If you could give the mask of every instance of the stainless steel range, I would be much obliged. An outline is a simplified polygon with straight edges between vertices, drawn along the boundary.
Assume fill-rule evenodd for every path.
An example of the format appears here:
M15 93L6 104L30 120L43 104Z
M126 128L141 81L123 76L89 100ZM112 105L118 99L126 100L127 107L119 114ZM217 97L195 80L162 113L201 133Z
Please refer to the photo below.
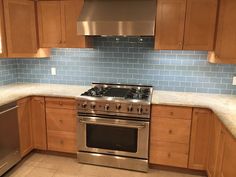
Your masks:
M148 155L150 112L151 106L152 86L136 85L106 84L100 83L94 83L92 88L78 97L78 151L77 156L79 162L107 166L143 171L147 171L148 167Z

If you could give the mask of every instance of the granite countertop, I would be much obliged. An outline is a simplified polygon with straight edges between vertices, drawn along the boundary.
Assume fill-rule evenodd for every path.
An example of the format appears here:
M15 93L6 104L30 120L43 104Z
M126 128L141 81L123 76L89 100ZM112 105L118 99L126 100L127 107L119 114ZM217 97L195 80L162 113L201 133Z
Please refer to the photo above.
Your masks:
M236 96L228 95L209 94L197 93L180 92L160 91L154 91L153 96L152 103L155 104L167 105L180 106L197 107L208 108L212 110L221 120L222 122L234 136L236 139ZM82 93L88 90L91 86L78 86L70 85L48 84L10 84L12 85L0 86L0 106L4 104L9 103L28 96L48 96L59 97L74 98L78 97Z
M0 106L4 104L9 103L28 96L46 96L59 97L74 98L78 96L89 89L91 87L87 86L68 85L50 84L11 84L4 86L0 86Z

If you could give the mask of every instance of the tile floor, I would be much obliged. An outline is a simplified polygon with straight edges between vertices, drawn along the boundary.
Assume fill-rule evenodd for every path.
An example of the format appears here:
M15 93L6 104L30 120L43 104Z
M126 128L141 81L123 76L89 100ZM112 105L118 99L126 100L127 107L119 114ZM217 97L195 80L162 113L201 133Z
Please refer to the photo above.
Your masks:
M156 170L150 169L148 173L143 173L117 169L81 164L77 163L75 158L57 156L37 153L33 153L28 157L20 163L9 172L2 177L200 177L200 176L184 174L182 173L178 173Z

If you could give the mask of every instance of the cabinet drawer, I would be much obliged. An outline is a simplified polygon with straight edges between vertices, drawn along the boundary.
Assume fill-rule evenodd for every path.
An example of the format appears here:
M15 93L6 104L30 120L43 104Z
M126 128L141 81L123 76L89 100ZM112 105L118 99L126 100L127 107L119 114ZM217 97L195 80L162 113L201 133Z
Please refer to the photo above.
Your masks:
M179 107L169 106L165 106L153 105L152 108L152 118L164 118L181 119L191 119L192 115L192 108L186 107Z
M76 109L76 101L73 99L56 98L55 98L46 98L46 106L48 109L48 107L52 108L56 108L71 109Z
M191 124L191 120L177 119L173 119L159 118L161 119L155 118L152 120L151 129L151 139L152 139L156 141L160 141L171 142L180 143L189 144L190 132Z
M46 107L46 112L47 128L48 130L61 131L71 132L75 133L76 131L76 112L75 110L65 109L47 108Z
M49 130L47 134L48 142L48 150L63 152L74 153L76 153L76 133L64 132L50 131Z
M187 168L188 158L188 153L189 147L187 144L169 143L165 142L151 141L150 154L150 163L155 164L172 166L176 167L180 167Z

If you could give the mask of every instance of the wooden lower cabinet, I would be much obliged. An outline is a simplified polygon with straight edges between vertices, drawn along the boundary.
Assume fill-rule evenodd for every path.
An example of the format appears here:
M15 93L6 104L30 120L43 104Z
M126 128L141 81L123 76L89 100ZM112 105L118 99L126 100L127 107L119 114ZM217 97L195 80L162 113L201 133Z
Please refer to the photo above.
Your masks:
M154 139L158 141L171 142L175 142L185 144L189 144L190 132L191 124L191 120L177 119L170 119L162 118L158 118L152 121L153 125L153 131L155 131L155 134L153 134L152 139Z
M71 153L76 153L77 148L76 144L76 135L77 137L76 130L76 117L75 100L71 99L53 98L46 98L46 112L47 128L47 132L48 150L55 151Z
M205 170L207 165L208 149L209 142L210 138L210 129L212 112L208 109L194 108L193 111L192 122L191 135L190 150L189 159L189 163L188 167L192 169L201 170Z
M167 142L155 141L152 140L150 152L150 163L155 164L167 165L169 166L182 167L187 168L188 158L189 147L188 144L174 143Z
M26 98L22 99L17 102L18 107L18 121L19 127L20 145L20 149L21 157L23 157L33 150L33 141L32 132L31 109L31 105L30 98Z
M217 158L218 158L217 162L216 173L214 177L235 177L236 175L236 171L235 167L236 161L236 138L234 138L224 127L221 131L220 142L219 152Z
M77 148L76 147L76 133L60 131L52 131L48 130L47 136L48 140L48 150L62 152L72 153L76 153Z
M153 105L152 108L151 129L150 146L150 164L165 165L170 166L187 168L188 164L189 144L190 132L191 126L191 122L192 108L165 106Z
M219 151L220 140L221 132L221 127L222 127L221 123L216 115L213 115L211 119L210 126L210 135L208 151L209 152L208 155L207 172L208 176L211 177L216 177L216 172L217 158Z
M34 148L37 149L42 150L46 150L47 148L46 128L45 109L45 102L44 97L32 97L31 102L31 111L32 125L32 129Z

